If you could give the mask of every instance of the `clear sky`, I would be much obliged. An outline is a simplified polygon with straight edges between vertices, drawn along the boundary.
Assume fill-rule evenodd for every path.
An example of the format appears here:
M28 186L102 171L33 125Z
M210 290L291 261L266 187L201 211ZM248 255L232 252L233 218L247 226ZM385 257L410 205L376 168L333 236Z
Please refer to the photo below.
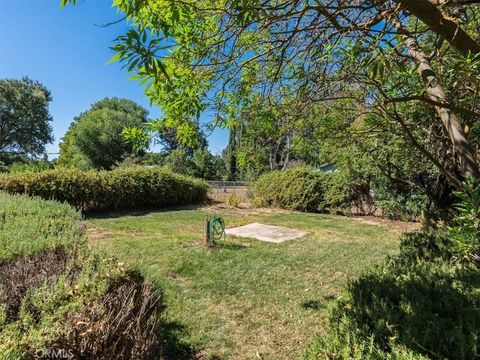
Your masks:
M107 61L115 54L110 48L116 36L122 34L127 26L123 23L105 27L96 26L121 18L111 6L112 0L80 0L77 5L60 9L60 0L0 0L0 78L19 78L26 76L41 82L52 92L53 100L49 107L53 118L54 143L47 146L47 152L58 153L58 143L65 133L74 116L89 108L92 103L105 97L120 97L134 100L150 111L150 118L161 115L160 109L150 107L148 99L143 96L143 88L133 81L127 79L131 76L117 63L107 65ZM208 138L210 151L218 154L228 143L228 133L223 130L217 130ZM204 116L201 121L208 121L208 117Z

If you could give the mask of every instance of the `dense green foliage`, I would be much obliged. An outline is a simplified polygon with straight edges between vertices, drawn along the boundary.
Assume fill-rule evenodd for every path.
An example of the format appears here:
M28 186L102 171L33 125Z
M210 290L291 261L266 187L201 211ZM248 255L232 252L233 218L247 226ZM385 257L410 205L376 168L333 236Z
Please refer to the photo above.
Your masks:
M83 171L61 168L35 173L28 173L12 174L0 176L0 189L10 193L26 194L68 203L84 211L97 210L126 209L175 206L201 202L206 199L207 185L200 180L175 174L157 167L123 167L110 171Z
M190 145L186 144L179 139L178 132L176 128L168 127L160 125L157 130L157 135L159 142L167 153L169 153L175 150L181 149L187 152L192 157L194 150L206 150L208 143L205 135L198 126L193 130L193 134L188 135L193 138L192 144Z
M308 167L297 167L290 168L282 172L278 171L272 171L261 176L254 184L252 188L255 203L260 206L278 206L286 209L315 212L323 209L320 208L323 198L323 189L322 184L323 174L318 170Z
M401 353L404 347L427 357L458 359L473 359L477 357L480 350L477 339L480 322L480 298L478 291L480 280L476 267L454 264L443 250L451 245L443 235L418 233L406 235L402 241L400 254L388 260L385 264L366 273L349 285L347 298L343 299L334 311L331 319L332 333L321 344L315 352L318 359L376 359L391 358L386 353ZM369 353L357 349L370 349L369 345L384 355L376 357Z
M140 275L126 269L123 264L111 259L102 259L90 252L85 245L84 232L80 223L81 215L66 204L18 195L10 195L0 192L0 356L5 359L65 357L150 359L160 350L160 316L163 309L161 296L145 285Z
M53 168L53 164L49 162L44 160L36 160L38 161L33 160L35 161L31 161L20 163L18 162L14 163L8 167L8 172L12 173L31 172L38 172L47 170Z
M289 168L283 171L273 171L264 173L253 183L252 190L256 204L260 206L274 206L305 211L328 211L332 213L349 214L377 214L385 217L407 221L420 219L423 210L428 209L428 199L426 195L413 189L395 187L380 176L376 179L370 180L366 173L352 171L352 169L346 168L329 172L324 172L312 167L304 166ZM311 178L317 185L309 184ZM307 179L302 178L308 173ZM297 185L292 187L292 183ZM314 192L307 195L310 191Z
M146 153L141 155L128 157L123 160L118 166L122 167L138 165L147 166L161 166L169 170L178 174L195 177L207 180L222 180L225 175L225 164L221 156L212 154L206 149L198 149L194 150L191 156L186 149L179 148L168 153L163 151L159 153Z
M0 261L18 255L26 255L61 246L70 246L82 240L82 233L77 223L81 218L80 214L66 204L62 204L52 201L45 201L38 198L28 198L24 196L16 195L9 195L0 191Z
M436 6L449 1L409 0L365 0L365 6L359 6L356 1L325 1L312 6L308 1L265 2L245 1L186 2L119 0L112 3L136 24L126 34L117 38L115 60L121 61L146 87L146 94L165 114L163 121L171 127L179 126L183 141L192 139L201 111L215 109L212 126L224 126L230 130L230 142L227 150L229 179L254 179L266 170L284 169L293 161L316 166L330 161L343 171L349 167L338 152L347 152L357 168L350 172L355 179L361 178L359 185L377 179L377 204L384 213L393 217L407 219L417 217L422 210L444 214L451 204L451 193L467 173L480 177L477 155L479 107L477 97L479 86L478 70L480 66L478 35L478 8L462 2L461 12L452 6ZM449 25L458 28L458 38L447 34ZM415 11L412 7L417 2L425 11ZM434 22L425 21L424 17L434 16ZM358 164L367 164L363 170Z
M480 344L478 340L480 324L480 274L478 270L479 263L477 253L480 240L478 229L470 228L471 224L461 222L478 203L478 196L472 197L472 191L479 195L480 189L467 186L471 193L464 197L459 207L466 210L456 218L456 225L449 229L443 228L437 230L406 234L401 241L399 254L390 258L382 265L372 269L349 284L346 295L332 310L330 333L324 339L317 339L306 355L307 359L417 359L423 358L456 359L476 359L480 353ZM469 249L462 258L458 256L458 242L468 245Z
M478 145L473 129L479 114L476 98L479 86L478 76L480 45L478 41L478 8L463 1L452 1L463 7L460 12L453 6L439 6L450 1L408 0L365 0L365 6L358 6L357 1L325 1L312 6L308 1L265 2L260 4L255 1L212 1L188 2L117 0L112 3L135 24L125 35L119 36L113 49L118 52L112 60L120 60L146 87L146 94L152 102L161 106L169 127L178 126L187 142L203 110L216 109L213 125L222 125L240 132L238 139L244 137L245 150L255 155L253 159L243 159L255 166L268 164L272 170L281 167L290 159L292 143L305 137L307 144L315 128L297 126L323 101L328 101L328 106L350 98L354 119L369 124L362 137L373 138L380 134L377 144L380 149L395 149L400 154L413 148L418 158L432 166L455 187L465 174L480 175L474 147ZM390 134L390 142L382 141L384 131ZM303 159L315 157L313 153L296 156ZM340 128L339 132L349 136L348 128ZM452 36L452 28L458 28L457 36ZM408 147L401 147L398 141L406 143ZM63 0L63 5L73 1Z
M480 229L480 182L476 182L473 178L468 178L463 184L463 190L454 193L461 200L455 207L458 215L450 228L450 234L453 239L453 251L458 259L467 261L474 260L480 262L480 241L479 237Z
M131 100L115 98L106 98L93 104L90 109L77 116L71 124L60 145L60 155L58 161L59 165L84 169L92 168L101 169L110 169L127 155L133 153L133 147L123 140L122 133L126 127L141 127L146 122L148 113L145 109Z
M42 83L26 78L20 80L0 79L0 153L20 153L32 156L42 155L45 150L45 145L53 141L52 130L50 123L52 121L52 117L49 112L48 105L53 100L50 92Z

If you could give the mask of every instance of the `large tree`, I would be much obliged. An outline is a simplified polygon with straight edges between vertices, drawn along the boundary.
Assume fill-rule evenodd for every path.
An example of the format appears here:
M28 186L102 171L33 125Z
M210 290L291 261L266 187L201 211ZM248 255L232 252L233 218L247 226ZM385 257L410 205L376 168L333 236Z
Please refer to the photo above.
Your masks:
M17 154L22 154L30 156L38 156L44 154L45 150L45 145L53 141L52 130L50 123L53 119L48 110L49 102L53 100L50 91L41 83L25 77L21 80L5 79L0 79L0 153Z
M158 135L154 138L159 140L157 141L162 145L164 152L171 153L172 151L180 149L185 151L189 156L193 156L193 152L198 149L199 150L204 150L207 148L208 144L205 134L200 129L198 126L192 128L192 132L191 136L195 139L191 144L187 144L181 141L178 136L176 127L160 126L156 135Z
M59 165L73 166L83 168L93 167L99 169L110 169L125 156L133 152L132 146L123 140L122 133L126 127L142 127L147 120L148 111L131 100L115 98L106 98L93 104L90 109L77 116L71 124L60 145L60 156L58 160Z
M479 10L471 1L450 0L319 0L314 2L294 0L273 1L243 0L215 1L117 0L113 3L132 20L135 27L117 41L115 58L124 62L147 87L147 95L163 109L170 124L185 127L209 106L218 112L217 122L229 123L230 107L244 111L251 104L250 94L261 94L266 106L273 97L298 96L305 106L314 106L315 102L338 97L349 97L360 88L365 88L365 96L357 100L376 105L369 110L382 112L386 119L402 124L403 135L455 185L465 175L480 176L477 156L465 131L462 114L473 113L463 99L472 97L479 79L474 80L474 87L466 83L472 79L459 79L464 91L453 96L447 91L448 73L442 70L444 57L449 57L455 67L463 67L464 74L478 74L479 32L478 18ZM456 169L446 169L414 136L396 107L399 102L418 102L435 111L434 121L441 125L455 157ZM394 89L388 87L384 60L393 60L387 63L404 75L403 87ZM402 71L408 67L416 69L418 73Z

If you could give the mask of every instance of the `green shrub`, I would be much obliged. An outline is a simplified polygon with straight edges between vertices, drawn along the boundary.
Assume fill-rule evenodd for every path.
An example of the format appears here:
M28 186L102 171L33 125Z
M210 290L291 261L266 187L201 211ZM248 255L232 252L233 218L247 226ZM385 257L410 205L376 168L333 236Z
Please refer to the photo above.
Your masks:
M370 194L370 187L369 182L362 179L355 178L347 171L339 171L330 173L324 173L322 179L323 183L324 197L322 205L327 210L332 213L351 214L358 214L365 215L374 213L376 209L374 201Z
M231 207L235 207L235 208L240 206L241 200L239 196L233 194L229 196L228 196L226 201L227 205Z
M44 160L38 160L40 161L20 162L16 162L11 165L9 169L10 174L11 173L34 172L38 172L47 170L52 168L51 164L48 162Z
M457 259L470 261L472 260L480 264L480 182L470 178L463 183L463 189L454 193L460 201L455 206L457 214L453 220L453 225L449 228L453 241L453 250Z
M430 262L440 260L448 262L454 260L453 243L452 239L448 231L443 228L432 230L426 230L419 232L407 233L403 235L400 245L400 251L401 257L397 258L397 261L403 261L407 263L414 263L420 261L425 261Z
M427 195L409 187L405 186L398 186L394 187L391 183L384 180L379 182L378 178L372 185L375 203L384 216L394 219L405 221L414 221L419 218L423 210L427 209L429 201Z
M399 255L388 258L385 263L372 269L349 284L346 295L333 309L330 316L331 324L330 332L322 339L317 339L305 353L306 359L389 359L393 358L404 359L420 356L437 359L478 359L480 355L480 261L477 255L480 230L476 225L480 201L480 190L469 180L464 187L464 191L456 194L462 202L456 206L459 211L452 227L402 235ZM459 256L459 244L466 245L462 249L464 256ZM402 357L396 357L402 352Z
M10 195L0 192L0 261L18 255L30 254L60 246L70 246L82 242L82 231L79 226L80 214L66 204L62 204L52 201L45 201L38 198L32 198L16 195Z
M323 198L322 182L323 174L319 171L310 167L295 167L280 171L273 171L262 175L253 185L252 190L254 203L260 206L270 206L279 207L291 210L305 211L314 212L323 210L321 206Z
M206 199L207 186L203 181L179 175L154 167L126 167L108 171L82 171L62 168L35 173L8 174L0 176L0 189L9 193L27 194L33 196L65 202L84 211L112 209L153 208L182 205L201 202Z
M10 195L0 192L0 359L15 359L54 358L47 353L54 351L84 359L156 359L161 352L164 342L161 336L170 337L160 320L164 307L161 294L145 283L141 275L128 269L114 259L105 259L91 252L84 244L84 235L79 222L81 215L66 204L18 195Z
M480 286L480 271L471 263L463 264L453 260L452 241L445 230L433 232L408 234L403 236L398 255L387 260L384 264L373 269L349 284L346 297L337 304L331 315L331 330L329 336L333 341L323 343L322 347L315 345L321 351L327 351L333 343L347 344L343 350L349 356L325 358L338 359L358 358L353 356L356 350L371 342L374 349L383 352L385 357L370 357L380 359L387 358L399 349L405 349L424 356L445 359L473 359L480 356L480 294L478 290Z

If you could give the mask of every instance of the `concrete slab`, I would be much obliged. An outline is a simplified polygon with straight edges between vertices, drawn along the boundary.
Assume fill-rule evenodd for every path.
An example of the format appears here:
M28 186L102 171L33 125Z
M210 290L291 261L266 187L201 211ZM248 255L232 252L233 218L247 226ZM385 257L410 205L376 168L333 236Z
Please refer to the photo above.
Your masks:
M287 240L291 240L300 238L306 235L306 232L288 228L277 226L266 225L258 223L252 223L244 226L226 229L226 234L241 237L251 238L263 241L275 243L280 243Z

